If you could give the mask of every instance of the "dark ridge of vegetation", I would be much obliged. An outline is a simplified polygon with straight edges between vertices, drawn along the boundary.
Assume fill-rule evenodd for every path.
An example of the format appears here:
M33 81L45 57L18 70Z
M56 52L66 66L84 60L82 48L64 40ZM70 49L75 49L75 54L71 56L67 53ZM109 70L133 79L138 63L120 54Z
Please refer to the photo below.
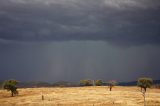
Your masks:
M132 81L130 82L119 82L119 85L122 86L136 86L137 85L137 81Z
M57 82L51 85L54 87L75 87L79 86L79 84L65 81L61 81Z
M103 85L103 81L101 80L96 80L95 83L96 86L102 86Z
M41 87L57 87L55 86L60 87L73 87L82 86L84 85L79 83L75 83L64 81L59 81L52 84L52 83L45 82L39 81L33 81L29 82L19 82L17 85L18 88L26 88ZM121 86L137 86L137 81L133 81L129 82L118 82L118 85ZM153 86L151 87L156 88L160 88L160 80L153 80ZM109 84L105 82L103 82L101 83L100 81L100 85L104 86L108 86ZM3 80L0 80L0 89L2 89L2 86L4 82ZM96 79L95 81L95 85L97 85L96 83ZM93 85L92 83L91 86Z
M156 84L160 84L160 80L153 80L153 83Z
M79 85L82 86L93 86L93 80L89 79L83 79L85 80L80 80Z
M30 88L43 87L75 87L80 85L71 82L63 81L56 82L52 84L47 82L37 81L33 82L19 82L18 87L21 88Z
M119 82L119 84L117 85L124 86L137 86L137 81L132 81L130 82ZM153 80L153 87L155 85L159 85L160 84L160 80Z
M40 81L37 81L33 82L19 82L19 84L17 86L20 88L27 88L40 87L51 87L52 85L52 84L45 82Z

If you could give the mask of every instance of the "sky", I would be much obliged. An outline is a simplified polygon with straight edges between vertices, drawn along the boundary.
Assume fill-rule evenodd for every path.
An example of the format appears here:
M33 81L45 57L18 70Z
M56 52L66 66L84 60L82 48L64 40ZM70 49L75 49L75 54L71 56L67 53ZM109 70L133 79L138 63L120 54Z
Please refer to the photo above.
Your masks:
M131 81L136 80L140 77L150 77L154 79L160 79L160 24L160 0L0 0L0 80L12 79L16 79L20 81L44 81L48 82L65 81L77 82L82 79L101 79L105 81L111 80L124 81Z

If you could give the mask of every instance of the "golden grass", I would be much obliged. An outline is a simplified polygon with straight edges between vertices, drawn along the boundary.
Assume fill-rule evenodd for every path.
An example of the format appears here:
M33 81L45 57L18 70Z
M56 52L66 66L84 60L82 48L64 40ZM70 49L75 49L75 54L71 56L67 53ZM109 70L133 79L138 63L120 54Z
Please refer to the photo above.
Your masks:
M15 97L10 97L10 92L4 91L5 90L0 90L0 106L143 106L143 97L141 92L139 91L140 89L136 87L122 87L118 86L113 88L113 91L109 91L108 87L101 86L103 87L80 87L60 88L34 88L18 89L19 93L19 95ZM147 106L160 106L160 89L148 89L147 93L146 94ZM43 92L44 98L43 102L41 99L41 92Z

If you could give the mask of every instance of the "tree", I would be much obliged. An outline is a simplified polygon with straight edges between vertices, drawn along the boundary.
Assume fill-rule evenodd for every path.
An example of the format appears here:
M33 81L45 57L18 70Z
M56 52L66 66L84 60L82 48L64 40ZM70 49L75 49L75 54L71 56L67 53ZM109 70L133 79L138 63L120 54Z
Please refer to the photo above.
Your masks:
M85 86L92 86L93 84L92 85L92 80L88 79L84 80L82 80L80 81L80 85Z
M103 83L103 81L101 80L96 80L95 83L96 86L101 86Z
M11 91L11 95L13 98L13 96L18 94L17 87L15 86L19 83L18 82L17 80L10 79L12 80L6 80L3 85L3 88L7 90L7 91Z
M145 77L143 78L139 78L137 82L137 86L141 87L141 92L143 88L146 93L147 88L150 88L152 86L153 82L152 78L149 78Z
M137 82L137 86L141 87L141 91L143 95L144 101L144 106L146 106L146 95L145 95L147 88L150 88L152 86L153 82L152 78L149 78L145 77L143 78L139 78Z
M114 80L112 80L108 82L110 91L112 91L112 88L118 84L118 82Z

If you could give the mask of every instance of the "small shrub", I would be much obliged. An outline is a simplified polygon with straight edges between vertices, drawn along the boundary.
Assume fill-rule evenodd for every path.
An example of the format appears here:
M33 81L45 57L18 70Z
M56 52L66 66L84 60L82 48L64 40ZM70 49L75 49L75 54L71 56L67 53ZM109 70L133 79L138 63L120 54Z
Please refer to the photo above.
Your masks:
M108 82L110 91L112 91L112 88L118 84L118 82L114 80L112 80Z
M149 78L145 77L143 78L139 78L137 82L137 86L141 87L141 92L143 88L146 93L147 88L150 88L152 86L153 82L152 78Z
M101 80L96 80L95 83L96 86L102 86L103 85L103 81Z
M92 80L88 79L84 80L81 80L80 83L81 86L92 86L93 84L92 85Z
M11 95L13 98L13 96L18 94L17 87L16 86L18 83L18 81L12 79L10 80L6 80L3 85L3 89L6 89L7 91L11 91Z

